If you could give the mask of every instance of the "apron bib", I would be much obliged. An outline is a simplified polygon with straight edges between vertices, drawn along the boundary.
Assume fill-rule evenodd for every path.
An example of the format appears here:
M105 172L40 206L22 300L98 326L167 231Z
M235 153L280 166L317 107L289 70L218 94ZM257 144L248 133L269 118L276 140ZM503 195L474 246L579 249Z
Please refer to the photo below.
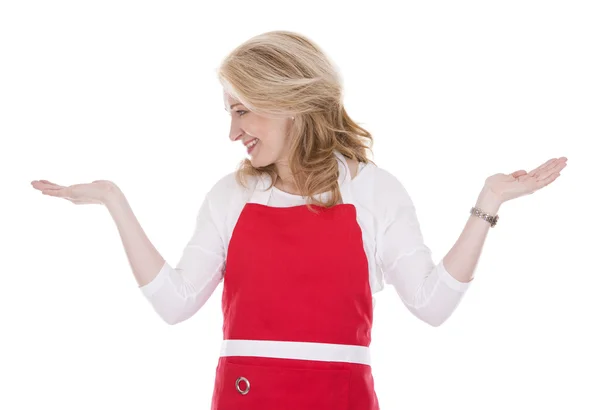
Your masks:
M330 208L314 205L318 213L311 212L306 205L282 208L266 206L273 188L266 190L270 177L262 178L249 202L245 204L236 223L228 248L222 298L223 322L223 343L216 371L211 410L379 410L371 372L369 351L373 313L368 264L355 208L351 201L350 172L344 157L336 151L339 162L339 183L343 203Z

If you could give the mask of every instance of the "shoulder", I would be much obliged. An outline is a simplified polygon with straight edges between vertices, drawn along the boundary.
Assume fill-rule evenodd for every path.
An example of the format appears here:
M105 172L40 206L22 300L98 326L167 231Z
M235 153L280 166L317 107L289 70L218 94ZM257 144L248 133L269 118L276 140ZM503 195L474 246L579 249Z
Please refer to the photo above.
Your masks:
M412 206L412 201L408 192L400 178L385 169L378 166L373 163L369 162L364 167L357 176L356 181L356 188L360 191L367 192L378 200L375 202L379 208L384 208L401 206L406 205Z
M391 172L372 163L367 163L352 183L352 189L354 200L365 224L372 227L372 231L379 237L384 233L386 229L393 221L411 216L414 212L414 205L410 195L399 177Z
M230 208L230 206L240 203L244 203L249 199L257 184L258 178L254 177L246 177L246 186L244 186L237 181L236 176L237 171L233 171L223 176L214 183L207 194L207 199L211 202L211 206L221 210Z

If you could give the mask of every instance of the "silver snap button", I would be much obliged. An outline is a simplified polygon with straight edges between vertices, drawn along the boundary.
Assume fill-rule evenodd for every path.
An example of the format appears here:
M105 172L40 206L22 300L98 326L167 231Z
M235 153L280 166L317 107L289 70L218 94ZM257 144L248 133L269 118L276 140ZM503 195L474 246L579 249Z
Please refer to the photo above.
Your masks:
M248 393L250 388L250 384L248 380L244 377L239 377L236 381L236 389L243 395L244 395ZM241 390L240 387L240 382L245 380L246 386L245 390Z

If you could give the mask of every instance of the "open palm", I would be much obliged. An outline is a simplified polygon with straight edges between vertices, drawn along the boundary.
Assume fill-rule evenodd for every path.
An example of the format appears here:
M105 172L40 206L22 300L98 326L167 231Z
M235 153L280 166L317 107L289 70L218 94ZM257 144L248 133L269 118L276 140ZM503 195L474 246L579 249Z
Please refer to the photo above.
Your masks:
M500 202L504 202L521 196L530 194L548 185L559 177L561 170L565 168L567 159L565 156L558 158L552 158L528 173L524 170L519 170L509 174L498 173L487 178L484 185L499 198Z
M64 198L76 204L103 204L108 196L115 186L111 181L103 180L98 180L91 183L77 184L69 186L62 186L46 180L31 181L31 183L34 188L42 192L42 194L47 195Z

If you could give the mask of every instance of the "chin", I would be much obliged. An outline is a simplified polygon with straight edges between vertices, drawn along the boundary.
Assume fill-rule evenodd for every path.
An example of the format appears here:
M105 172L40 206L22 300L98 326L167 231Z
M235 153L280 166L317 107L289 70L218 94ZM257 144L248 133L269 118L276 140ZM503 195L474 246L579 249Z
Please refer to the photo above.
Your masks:
M260 158L250 158L251 163L254 168L259 168L264 167L269 165L269 162L260 160Z
M268 159L270 158L265 158L259 154L260 155L254 156L250 156L250 161L253 167L256 168L265 167L273 163L275 161Z

